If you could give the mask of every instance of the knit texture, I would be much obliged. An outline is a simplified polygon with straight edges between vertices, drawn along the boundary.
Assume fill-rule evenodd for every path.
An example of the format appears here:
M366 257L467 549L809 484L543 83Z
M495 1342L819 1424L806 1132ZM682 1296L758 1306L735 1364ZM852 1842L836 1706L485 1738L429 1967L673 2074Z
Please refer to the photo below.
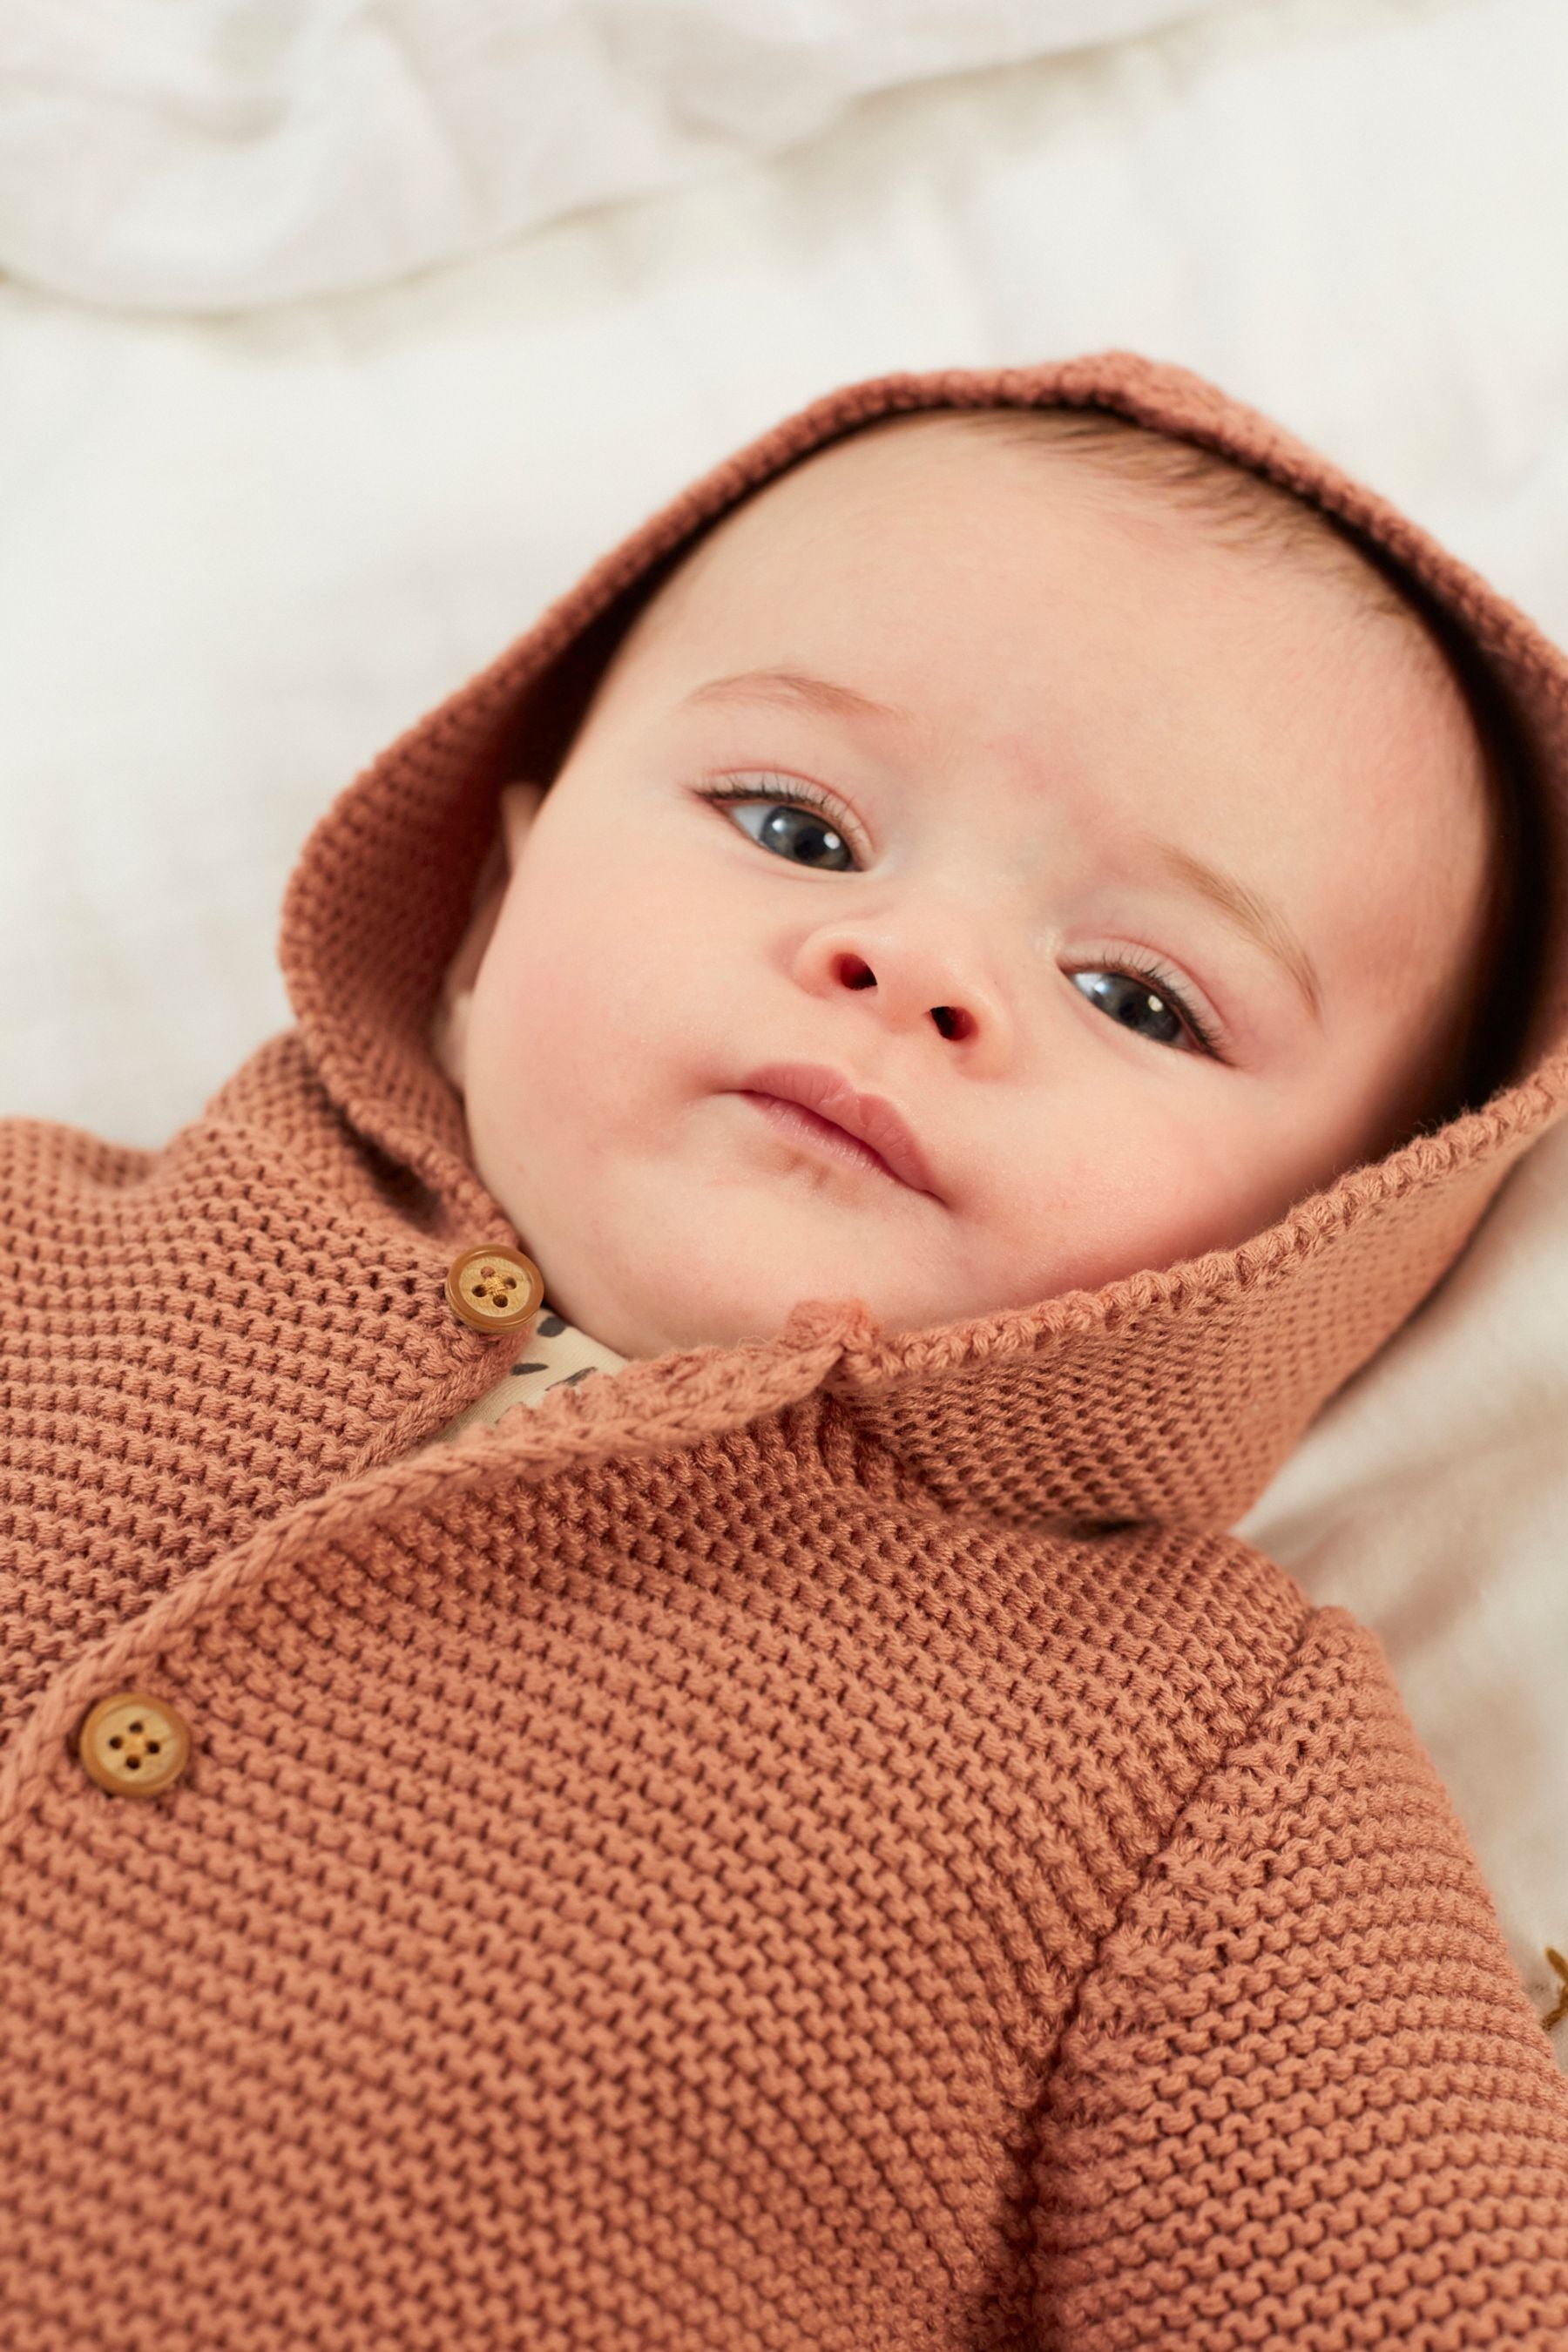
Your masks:
M1509 1958L1474 1857L1369 1633L1228 1533L1323 1402L1394 1334L1457 1257L1510 1168L1568 1106L1568 664L1479 579L1318 457L1186 373L1114 353L1040 369L891 377L831 394L727 461L624 542L504 655L374 762L321 819L290 884L281 949L298 1025L267 1043L161 1152L30 1120L0 1121L0 2346L26 2352L1045 2352L1568 2347L1568 2091ZM634 1360L490 1418L521 1346L459 1325L443 1296L449 1261L479 1242L526 1248L469 1164L460 1104L429 1054L429 1020L511 761L558 739L660 563L791 457L898 405L1096 399L1292 480L1394 549L1472 631L1528 726L1551 847L1552 955L1518 1077L1482 1109L1348 1177L1236 1250L937 1330L887 1335L860 1300L807 1299L770 1341ZM95 1702L128 1689L178 1708L193 1735L188 1769L156 1797L115 1797L87 1776L76 1742Z

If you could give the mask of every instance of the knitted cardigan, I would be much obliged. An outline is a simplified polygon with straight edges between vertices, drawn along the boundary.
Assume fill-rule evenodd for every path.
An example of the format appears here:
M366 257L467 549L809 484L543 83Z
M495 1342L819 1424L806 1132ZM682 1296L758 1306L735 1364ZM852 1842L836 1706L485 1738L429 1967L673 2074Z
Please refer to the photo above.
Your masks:
M161 1150L25 1118L0 1123L0 2345L16 2352L1097 2352L1568 2346L1568 2090L1510 1959L1474 1856L1369 1633L1230 1534L1322 1404L1400 1328L1456 1260L1506 1174L1568 1104L1568 663L1484 583L1324 458L1186 372L1116 352L1034 368L889 376L831 393L748 445L637 530L498 659L374 761L317 824L289 887L280 946L294 1015ZM1095 403L1229 455L1336 511L1428 586L1488 661L1523 729L1544 828L1549 952L1514 1076L1483 1107L1347 1175L1237 1248L949 1326L889 1336L858 1298L804 1299L770 1340L641 1359L435 1444L521 1351L456 1319L445 1272L475 1245L529 1246L478 1179L428 1027L509 774L546 772L637 602L708 523L802 454L899 407ZM133 1802L85 1769L87 1718L118 1692L174 1709L190 1732L185 1769Z

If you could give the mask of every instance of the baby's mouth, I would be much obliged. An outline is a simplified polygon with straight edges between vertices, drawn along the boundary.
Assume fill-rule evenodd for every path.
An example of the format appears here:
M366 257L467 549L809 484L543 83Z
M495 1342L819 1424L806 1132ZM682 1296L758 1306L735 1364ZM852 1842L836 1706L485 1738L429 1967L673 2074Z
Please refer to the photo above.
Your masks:
M752 1069L734 1090L748 1096L797 1141L814 1140L826 1149L828 1139L836 1138L835 1154L843 1163L872 1167L901 1188L939 1197L921 1142L894 1101L860 1087L848 1075L827 1065L777 1061ZM782 1114L786 1110L808 1115L784 1129ZM838 1144L855 1147L864 1159L855 1158Z
M885 1181L909 1190L878 1153L830 1120L803 1106L773 1096L742 1090L740 1098L751 1103L791 1139L815 1149L820 1155L874 1172Z

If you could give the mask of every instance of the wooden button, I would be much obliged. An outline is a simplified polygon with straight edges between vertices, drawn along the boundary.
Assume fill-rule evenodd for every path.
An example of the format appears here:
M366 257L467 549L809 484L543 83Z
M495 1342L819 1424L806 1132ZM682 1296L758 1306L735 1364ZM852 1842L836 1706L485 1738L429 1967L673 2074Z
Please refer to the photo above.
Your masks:
M152 1796L167 1788L183 1774L190 1755L190 1734L184 1720L170 1704L143 1693L121 1691L100 1700L89 1712L78 1737L79 1755L87 1773L98 1785L114 1795Z
M446 1277L446 1297L453 1314L468 1328L490 1335L512 1332L533 1318L543 1300L544 1286L541 1270L530 1257L505 1245L469 1249L452 1263Z

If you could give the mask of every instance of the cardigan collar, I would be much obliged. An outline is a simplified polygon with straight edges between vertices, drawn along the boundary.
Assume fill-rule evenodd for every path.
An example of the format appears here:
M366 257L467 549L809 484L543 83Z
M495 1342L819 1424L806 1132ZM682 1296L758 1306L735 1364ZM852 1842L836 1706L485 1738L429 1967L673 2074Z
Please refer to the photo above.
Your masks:
M859 1299L805 1299L767 1344L704 1349L630 1363L614 1378L557 1391L530 1422L571 1427L570 1455L637 1450L744 1425L815 1397L848 1415L858 1441L884 1450L940 1504L1027 1525L1142 1520L1223 1529L1249 1509L1322 1404L1397 1331L1458 1255L1509 1170L1568 1104L1568 928L1562 918L1568 844L1568 661L1483 582L1386 503L1270 422L1184 369L1115 352L1037 367L890 374L831 392L726 458L629 535L491 663L383 752L337 799L311 833L287 891L279 952L304 1050L337 1118L436 1199L435 1229L528 1246L479 1181L468 1156L462 1107L429 1048L431 1013L496 827L496 794L507 775L552 772L596 678L639 604L707 526L796 459L882 415L931 406L1098 405L1228 456L1332 511L1424 589L1475 647L1522 735L1528 791L1541 824L1546 929L1539 989L1510 1078L1480 1108L1342 1177L1237 1246L1019 1307L890 1336Z

